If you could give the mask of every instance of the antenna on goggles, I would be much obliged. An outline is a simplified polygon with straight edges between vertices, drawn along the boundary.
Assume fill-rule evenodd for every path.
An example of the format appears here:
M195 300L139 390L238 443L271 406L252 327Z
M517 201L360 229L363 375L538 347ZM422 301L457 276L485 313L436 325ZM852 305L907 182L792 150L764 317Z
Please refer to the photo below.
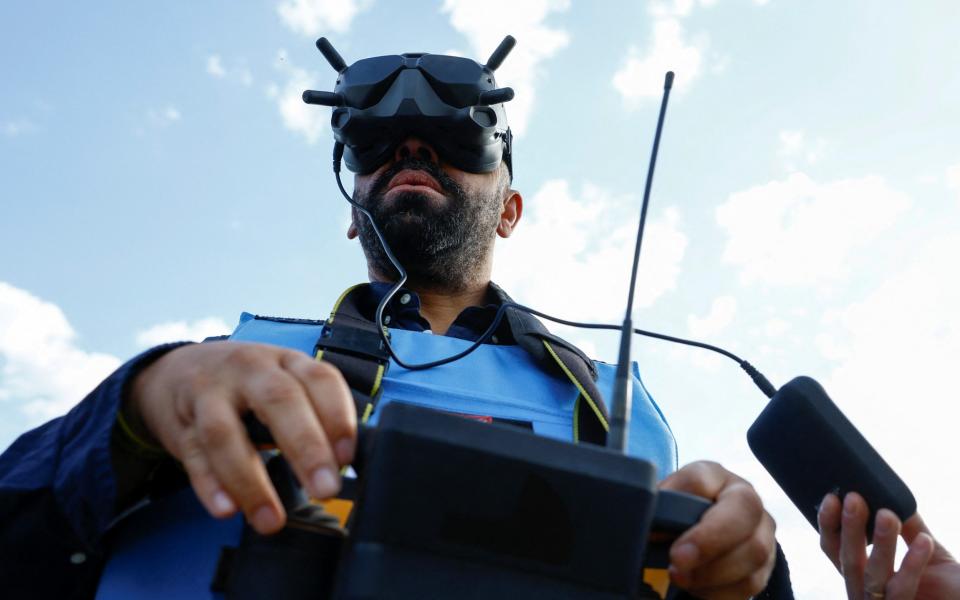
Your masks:
M631 359L631 343L633 330L632 319L634 294L643 234L653 176L667 104L675 73L668 71L665 77L664 89L646 181L629 286L627 307L622 327L620 345L611 406L611 418L606 447L626 453L632 397L632 379L630 371Z
M498 69L504 60L516 44L516 40L512 35L507 35L493 52L487 61L485 66L492 71Z
M342 94L331 92L327 92L311 90L305 90L302 95L303 102L314 105L321 105L333 107L343 106L344 102L344 98ZM339 73L343 72L347 67L345 61L332 45L327 38L321 37L316 42L316 46L326 59L331 66Z
M346 69L347 65L341 55L337 52L328 39L324 37L320 37L316 42L316 46L326 59L331 66L339 73Z

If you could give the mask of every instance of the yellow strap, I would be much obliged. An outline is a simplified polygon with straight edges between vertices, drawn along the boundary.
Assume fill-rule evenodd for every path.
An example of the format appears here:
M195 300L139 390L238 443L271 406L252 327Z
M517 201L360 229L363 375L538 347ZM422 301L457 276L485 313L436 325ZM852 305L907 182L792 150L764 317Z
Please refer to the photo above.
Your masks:
M372 387L368 395L374 398L379 391L387 365L379 364ZM315 360L320 363L323 359L324 349L318 349L315 355Z
M149 455L160 456L168 455L164 448L148 443L135 433L122 414L122 409L117 410L116 421L119 425L121 430L127 439L139 450Z
M377 366L378 368L372 388L369 394L371 398L375 398L379 390L385 370L385 365L381 364Z
M607 421L592 398L586 391L579 381L567 367L556 353L550 344L546 340L542 340L549 354L551 355L567 376L574 384L595 414L605 431L609 431L609 426Z
M667 569L658 569L648 568L643 570L643 581L656 591L661 598L666 598L670 583L669 574Z
M361 417L361 423L366 423L369 419L373 411L374 406L372 402L367 404Z
M350 292L364 284L356 284L346 289L339 297L335 303L330 315L326 323L332 324L334 320L336 312L343 301L347 296Z
M578 395L575 401L574 407L573 420L573 439L575 443L579 443L579 417L578 419L580 401L582 396Z

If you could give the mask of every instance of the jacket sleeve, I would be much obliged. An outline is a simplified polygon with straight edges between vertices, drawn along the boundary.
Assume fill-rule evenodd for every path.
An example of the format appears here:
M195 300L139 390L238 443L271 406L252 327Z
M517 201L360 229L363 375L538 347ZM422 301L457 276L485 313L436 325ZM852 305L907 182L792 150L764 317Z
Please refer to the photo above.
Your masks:
M116 484L111 455L111 439L118 409L127 385L139 371L163 354L182 344L169 344L148 350L121 366L68 413L20 436L0 457L0 581L4 582L4 598L43 597L86 598L93 596L103 561L102 537L116 516Z

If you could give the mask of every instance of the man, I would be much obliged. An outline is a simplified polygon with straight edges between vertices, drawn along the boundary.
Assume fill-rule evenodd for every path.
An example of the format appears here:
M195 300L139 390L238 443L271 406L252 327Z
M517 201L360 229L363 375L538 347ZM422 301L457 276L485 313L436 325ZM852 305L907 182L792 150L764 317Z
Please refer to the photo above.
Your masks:
M87 598L94 592L107 550L102 539L114 520L143 497L157 461L168 455L180 463L204 509L222 519L240 511L257 532L268 535L282 529L287 516L259 455L244 427L243 417L250 412L267 427L304 488L318 500L335 495L340 487L340 471L356 454L357 412L346 379L338 368L301 352L271 344L224 341L204 344L173 344L153 349L125 364L67 415L21 437L0 460L0 540L9 560L0 567L14 592L33 596L72 594ZM521 222L523 198L511 185L509 145L492 169L471 171L458 167L436 142L406 134L379 157L377 166L355 177L355 201L371 212L389 246L410 275L399 302L383 322L395 328L478 340L507 296L491 283L492 253L496 237L509 238ZM678 538L670 549L670 576L674 583L703 599L749 598L765 589L777 561L775 524L748 482L714 463L698 462L681 468L661 481L660 488L693 493L715 502L699 523ZM367 318L397 274L371 225L356 209L347 236L360 239L372 284L351 296L357 312ZM509 321L500 328L507 344L521 333ZM404 61L414 61L420 55L404 55Z

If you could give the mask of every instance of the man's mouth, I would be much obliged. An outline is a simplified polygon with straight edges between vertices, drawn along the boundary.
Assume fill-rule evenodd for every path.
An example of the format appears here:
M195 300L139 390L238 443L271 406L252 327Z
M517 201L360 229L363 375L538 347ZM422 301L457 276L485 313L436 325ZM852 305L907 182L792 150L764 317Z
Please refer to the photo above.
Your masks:
M424 171L405 169L394 176L389 182L386 190L391 191L402 187L412 191L418 188L426 188L431 189L442 194L443 191L439 183L432 177Z

